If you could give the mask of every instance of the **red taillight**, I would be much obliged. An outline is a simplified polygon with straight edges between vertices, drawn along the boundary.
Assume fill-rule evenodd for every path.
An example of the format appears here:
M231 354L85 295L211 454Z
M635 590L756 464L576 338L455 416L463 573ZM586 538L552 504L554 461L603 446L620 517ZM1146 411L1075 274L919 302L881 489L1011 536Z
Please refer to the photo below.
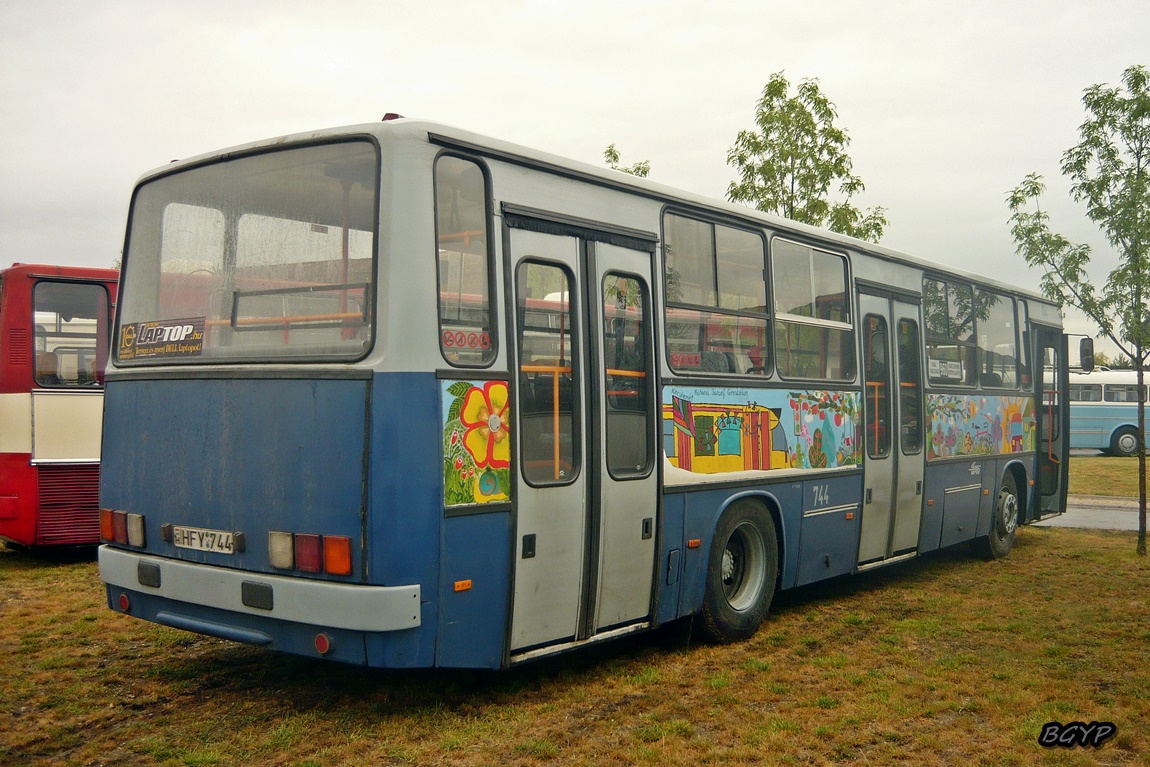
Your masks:
M119 598L118 601L121 610L126 613L130 611L131 604L128 596L126 593L122 593Z
M113 511L112 516L113 540L117 543L125 545L128 544L128 536L127 513L122 511Z
M297 533L294 537L294 555L296 568L302 572L317 573L322 570L321 554L321 536L314 534L303 534Z
M315 649L322 655L327 654L332 648L332 639L325 633L320 633L315 636L314 643Z

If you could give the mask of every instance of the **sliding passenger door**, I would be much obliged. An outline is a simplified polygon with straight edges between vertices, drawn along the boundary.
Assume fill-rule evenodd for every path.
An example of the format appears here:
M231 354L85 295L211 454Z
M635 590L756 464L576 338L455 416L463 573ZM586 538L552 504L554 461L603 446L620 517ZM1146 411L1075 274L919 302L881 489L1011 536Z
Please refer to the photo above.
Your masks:
M859 304L862 321L862 355L864 443L864 495L858 563L863 566L914 553L917 549L922 507L923 455L923 401L919 305L897 296L873 293L860 293Z
M585 618L586 632L591 634L645 618L650 613L653 581L658 482L655 464L657 455L651 296L651 254L597 242L588 246L588 267L595 280L589 283L595 370L591 425L593 452L595 497L592 504L591 526L598 539L589 554L592 600L587 606Z
M516 450L517 475L513 599L510 651L513 656L585 639L604 631L644 622L650 615L657 525L656 418L651 296L652 254L586 238L512 228L509 232L514 301Z
M1056 329L1033 325L1037 339L1038 357L1041 372L1038 388L1037 449L1037 512L1029 515L1031 519L1064 512L1066 503L1068 474L1069 408L1066 400L1069 384L1067 357L1067 339Z

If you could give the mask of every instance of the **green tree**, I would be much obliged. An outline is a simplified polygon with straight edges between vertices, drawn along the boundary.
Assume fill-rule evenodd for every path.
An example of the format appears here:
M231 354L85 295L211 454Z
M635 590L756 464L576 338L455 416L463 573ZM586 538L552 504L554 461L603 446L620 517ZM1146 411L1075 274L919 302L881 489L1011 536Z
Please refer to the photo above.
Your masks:
M861 211L851 204L851 198L865 189L862 179L852 173L852 162L846 151L850 141L846 132L835 126L836 108L820 90L817 79L805 79L798 85L794 96L789 95L790 85L782 71L772 74L756 106L755 122L758 129L740 131L732 148L728 151L727 162L739 172L739 179L728 186L728 199L794 220L875 242L879 240L888 224L883 206ZM835 184L842 199L831 201L830 194Z
M1061 171L1072 181L1071 194L1076 201L1085 203L1088 217L1098 225L1119 257L1117 265L1100 290L1086 272L1091 254L1088 245L1073 243L1050 230L1048 215L1038 203L1045 188L1041 175L1031 174L1007 196L1016 250L1031 265L1043 269L1042 291L1062 305L1074 306L1084 312L1133 364L1139 387L1143 386L1150 344L1150 261L1150 109L1150 74L1144 66L1131 66L1122 74L1124 89L1098 84L1085 89L1083 100L1087 116L1079 129L1081 141L1062 155ZM1146 555L1146 493L1145 402L1138 402L1139 529L1137 551Z
M610 168L639 177L648 177L650 170L650 162L645 160L626 167L620 166L620 155L613 142L604 151L604 160Z

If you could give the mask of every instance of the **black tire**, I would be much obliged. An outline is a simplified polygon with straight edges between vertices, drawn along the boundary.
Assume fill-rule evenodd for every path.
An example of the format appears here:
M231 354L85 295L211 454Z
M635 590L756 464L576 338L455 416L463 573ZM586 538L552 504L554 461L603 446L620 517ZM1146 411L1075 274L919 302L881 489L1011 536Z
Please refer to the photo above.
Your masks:
M778 571L778 547L775 526L769 513L758 503L751 501L739 501L726 510L719 521L711 544L702 610L702 629L707 638L718 644L746 639L755 633L767 614L775 591Z
M975 547L984 559L991 560L1003 558L1011 551L1019 521L1020 505L1014 473L1008 471L1004 476L996 500L990 533L985 537L976 540Z
M1123 457L1129 457L1137 454L1138 446L1137 433L1135 429L1129 426L1120 428L1112 435L1110 451L1112 455Z

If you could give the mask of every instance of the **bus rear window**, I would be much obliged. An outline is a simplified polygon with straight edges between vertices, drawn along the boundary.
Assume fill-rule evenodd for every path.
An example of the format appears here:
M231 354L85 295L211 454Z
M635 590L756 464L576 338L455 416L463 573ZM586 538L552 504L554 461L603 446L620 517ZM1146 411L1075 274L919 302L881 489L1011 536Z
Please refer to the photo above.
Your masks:
M108 292L102 284L40 281L33 288L33 305L35 362L34 377L37 385L43 387L85 387L98 385L98 371L102 371L106 356L110 313Z
M368 141L351 141L264 153L196 167L146 182L134 197L122 283L122 306L115 357L120 364L182 364L224 361L316 361L361 358L371 346L379 162L376 148Z

